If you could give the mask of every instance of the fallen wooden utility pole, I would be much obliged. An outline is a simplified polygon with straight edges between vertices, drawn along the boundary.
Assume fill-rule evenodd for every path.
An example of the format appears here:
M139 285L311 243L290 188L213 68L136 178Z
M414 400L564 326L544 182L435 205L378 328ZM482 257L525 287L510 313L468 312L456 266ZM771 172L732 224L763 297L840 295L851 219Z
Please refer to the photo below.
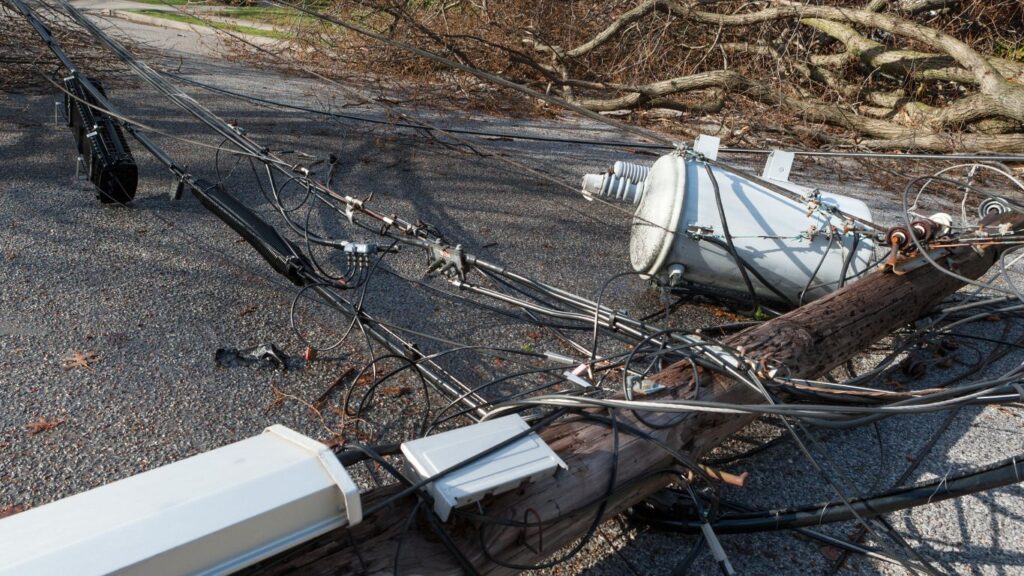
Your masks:
M444 525L460 551L480 574L505 574L519 571L511 566L535 565L558 555L565 546L584 536L594 519L595 503L607 494L613 455L613 433L606 424L568 417L549 426L540 435L563 458L569 469L485 502L485 512L495 518L522 523L544 521L543 528L489 524L482 527L464 518L454 518ZM794 378L818 378L899 327L912 323L965 284L960 280L926 264L901 275L879 270L828 296L722 341L754 363L779 368ZM350 573L385 574L395 572L396 547L400 545L401 571L418 574L458 574L464 570L423 520L406 525L416 498L401 499L352 529L340 529L253 567L249 572L260 574L300 573L306 575ZM673 458L647 440L620 431L615 495L603 512L607 519L642 500L678 477L664 472L673 469ZM651 431L653 436L696 460L751 421L755 416L701 412L682 415L645 415L647 421L677 422L669 428ZM749 386L719 374L703 382L696 395L699 400L744 404L764 403L764 397ZM961 275L974 279L983 275L998 258L999 245L982 249L960 248L939 259ZM657 399L694 398L689 362L680 362L651 377L669 387ZM392 487L365 494L364 509L396 492ZM650 431L627 410L615 415L622 422ZM1024 230L1024 215L1003 216L1017 231Z

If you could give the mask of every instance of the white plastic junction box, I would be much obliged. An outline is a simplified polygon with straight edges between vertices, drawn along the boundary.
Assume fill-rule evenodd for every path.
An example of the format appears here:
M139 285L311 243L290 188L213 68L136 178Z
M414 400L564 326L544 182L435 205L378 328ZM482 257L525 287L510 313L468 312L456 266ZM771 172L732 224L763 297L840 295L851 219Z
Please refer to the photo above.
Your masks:
M558 467L567 468L565 464L537 434L532 432L509 446L427 484L425 488L434 498L434 510L443 522L447 520L452 509L478 501L488 495L498 494L512 490L524 483L553 475ZM510 415L403 443L401 448L412 473L420 480L430 478L529 429L527 424L519 415Z

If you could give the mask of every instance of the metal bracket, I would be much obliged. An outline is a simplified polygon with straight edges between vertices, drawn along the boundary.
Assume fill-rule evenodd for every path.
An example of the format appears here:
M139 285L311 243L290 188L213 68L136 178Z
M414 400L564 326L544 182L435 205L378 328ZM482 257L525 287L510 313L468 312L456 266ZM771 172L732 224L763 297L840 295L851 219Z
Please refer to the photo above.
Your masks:
M720 143L720 138L703 134L701 134L695 139L692 151L712 161L716 161L717 159Z
M710 226L706 226L695 224L687 227L686 230L687 235L698 240L706 236L713 236L715 232L714 228Z
M928 260L919 254L914 255L916 256L900 258L894 264L886 263L882 265L883 269L891 272L897 275L904 275L914 270L930 264ZM948 250L941 249L930 252L929 256L934 260L941 263L944 258L949 255ZM951 261L947 264L954 264Z
M788 182L791 169L795 157L793 152L778 150L773 150L769 155L762 173L762 178L778 181L784 181Z
M427 276L437 273L450 278L455 278L461 281L465 280L466 272L467 268L465 256L460 245L453 247L437 243L431 243L428 248L428 267L426 272Z
M644 396L658 392L666 388L661 384L638 375L628 377L632 392L635 394Z
M174 189L171 195L171 201L179 201L183 197L184 193L191 190L191 186L187 181L184 175L188 173L188 166L186 165L182 171L183 175L179 176Z

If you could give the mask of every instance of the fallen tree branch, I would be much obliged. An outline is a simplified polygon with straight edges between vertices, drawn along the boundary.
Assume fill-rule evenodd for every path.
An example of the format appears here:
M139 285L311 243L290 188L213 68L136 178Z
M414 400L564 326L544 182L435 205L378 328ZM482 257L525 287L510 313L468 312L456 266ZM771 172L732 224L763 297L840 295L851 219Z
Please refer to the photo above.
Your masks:
M970 84L977 84L977 78L967 70L958 66L956 61L949 56L909 50L896 50L888 49L881 43L868 39L851 27L834 21L815 18L804 18L801 23L816 29L841 42L847 47L847 53L836 55L812 56L811 61L818 65L836 66L852 58L858 59L866 65L879 69L891 74L922 80L942 80ZM1024 80L1024 64L992 56L986 56L988 60L999 73L1010 80L1020 81Z
M1024 122L1024 87L1012 82L1024 77L1024 64L982 55L961 41L945 33L899 17L877 12L885 2L871 2L865 10L795 4L786 4L754 12L730 14L701 11L693 3L680 0L648 0L616 18L590 40L566 52L556 46L531 45L554 58L562 93L580 105L594 111L610 111L657 106L687 110L716 111L724 106L724 94L738 94L765 104L780 107L807 121L831 124L870 138L869 144L912 142L918 148L944 152L960 145L979 146L974 150L1005 151L1020 145L1021 140L1012 128ZM845 81L827 67L838 67L852 58L883 72L917 80L945 80L978 87L978 91L941 108L908 100L888 110L863 107L865 115L831 102L823 102L793 82L788 85L801 96L789 95L782 87L749 78L733 70L699 72L644 84L578 81L570 78L566 61L591 53L655 11L676 15L678 20L733 27L793 18L845 44L846 53L811 57L810 65L786 59L776 47L764 43L726 42L718 44L724 52L755 54L772 58L779 66L790 64L804 79L822 83L847 100L858 100L862 88ZM882 30L931 46L945 54L890 49L867 38L848 25L852 23ZM678 102L672 96L716 88L722 96L704 105ZM573 88L619 93L614 96L591 96L569 91ZM934 4L917 0L906 5L911 12ZM977 123L976 135L965 129Z

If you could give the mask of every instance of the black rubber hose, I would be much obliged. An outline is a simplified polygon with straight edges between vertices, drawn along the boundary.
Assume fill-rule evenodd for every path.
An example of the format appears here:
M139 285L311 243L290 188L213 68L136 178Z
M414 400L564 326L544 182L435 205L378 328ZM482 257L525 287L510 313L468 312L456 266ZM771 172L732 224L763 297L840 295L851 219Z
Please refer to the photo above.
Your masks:
M370 455L364 451L353 449L348 449L335 452L336 457L343 466L350 467L360 462L370 458ZM400 451L400 444L387 444L372 447L377 454L384 456L398 454Z
M711 182L722 227L723 236L724 236L728 252L732 257L738 267L751 299L752 311L756 312L758 308L758 296L747 272L747 267L741 260L735 248L728 226L727 219L721 197L719 185L710 165L704 162L704 167Z
M835 236L834 234L829 237L829 243L826 249L809 278L805 286L799 295L798 301L798 305L801 306L805 303L805 296L821 269L827 259L829 252L832 248L835 242Z
M739 533L800 528L852 520L856 517L866 518L976 493L1017 483L1024 481L1024 453L981 469L950 478L942 478L926 483L894 490L869 497L851 500L851 508L838 501L808 507L741 513L724 514L710 521L714 530L718 534ZM688 533L700 533L703 520L698 518L668 518L648 507L638 506L633 511L637 518L657 528Z
M843 287L845 285L849 268L856 255L860 240L860 235L855 232L853 238L850 249L843 263L839 281L839 287Z
M245 240L278 272L298 286L305 286L309 281L308 271L312 269L308 261L297 246L285 238L272 226L220 186L198 178L192 185L192 192L207 209L231 227Z
M796 307L792 300L766 279L751 265L740 256L730 249L727 243L714 237L704 236L700 240L709 242L725 250L732 255L741 270L745 270L749 272L766 288L778 297L780 301L792 308Z

